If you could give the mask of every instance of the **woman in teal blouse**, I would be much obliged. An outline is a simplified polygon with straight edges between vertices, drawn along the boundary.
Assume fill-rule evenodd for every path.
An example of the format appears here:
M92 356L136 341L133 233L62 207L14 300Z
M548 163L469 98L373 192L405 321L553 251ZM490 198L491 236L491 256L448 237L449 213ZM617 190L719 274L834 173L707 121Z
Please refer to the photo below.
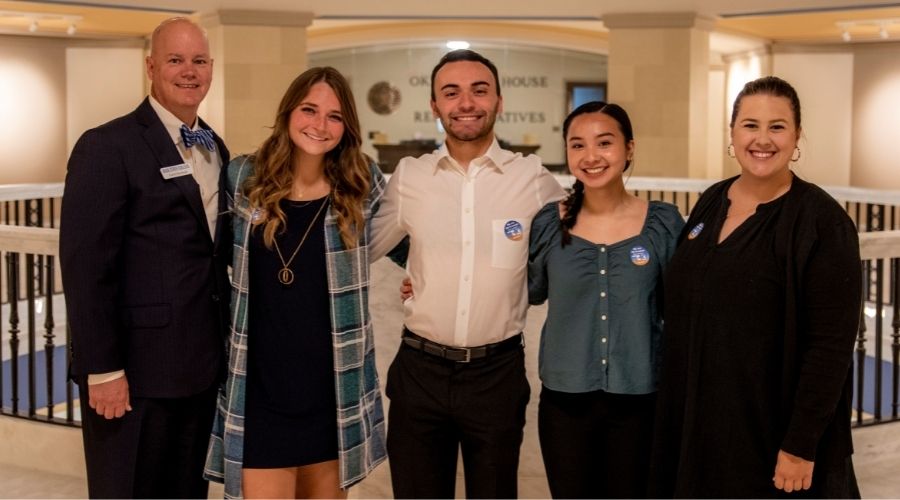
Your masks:
M549 300L548 316L542 332L539 359L542 388L539 410L539 437L551 494L556 498L645 497L662 329L660 295L662 270L672 253L684 222L675 205L639 199L626 191L622 174L631 166L635 146L631 124L626 112L618 105L592 101L577 108L566 118L563 128L569 170L576 179L571 195L562 202L547 204L534 218L530 235L529 296L532 305Z

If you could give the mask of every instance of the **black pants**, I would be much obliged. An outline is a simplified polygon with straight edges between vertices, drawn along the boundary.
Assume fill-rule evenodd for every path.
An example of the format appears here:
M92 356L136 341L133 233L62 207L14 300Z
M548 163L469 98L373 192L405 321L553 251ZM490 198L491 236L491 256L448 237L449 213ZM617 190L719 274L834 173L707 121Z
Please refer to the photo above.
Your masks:
M454 498L457 460L461 447L464 467L466 494L467 498L513 498L517 497L518 461L530 389L525 375L524 356L522 347L467 363L451 362L402 345L388 372L386 393L390 400L387 443L394 497L399 498Z
M567 393L550 390L544 387L541 393L538 421L540 444L551 495L555 498L645 498L652 440L655 394L643 395L622 395L596 391L588 393Z
M169 399L131 398L132 411L126 413L122 418L107 420L89 407L87 387L81 383L82 426L87 470L89 497L97 498L208 498L208 483L202 476L215 407L216 395L215 387L190 397Z

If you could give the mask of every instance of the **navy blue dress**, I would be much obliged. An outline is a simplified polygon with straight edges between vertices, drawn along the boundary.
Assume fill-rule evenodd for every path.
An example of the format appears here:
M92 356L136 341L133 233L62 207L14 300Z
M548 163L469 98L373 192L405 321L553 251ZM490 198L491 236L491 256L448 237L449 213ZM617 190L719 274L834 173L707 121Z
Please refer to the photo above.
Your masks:
M248 348L244 454L244 468L275 468L299 466L337 459L337 426L332 339L325 253L324 224L326 205L318 217L289 268L295 273L292 285L282 285L277 277L283 265L274 249L265 248L262 227L251 232L249 250ZM281 201L281 207L287 217L287 230L275 238L285 260L289 259L327 197L309 202Z

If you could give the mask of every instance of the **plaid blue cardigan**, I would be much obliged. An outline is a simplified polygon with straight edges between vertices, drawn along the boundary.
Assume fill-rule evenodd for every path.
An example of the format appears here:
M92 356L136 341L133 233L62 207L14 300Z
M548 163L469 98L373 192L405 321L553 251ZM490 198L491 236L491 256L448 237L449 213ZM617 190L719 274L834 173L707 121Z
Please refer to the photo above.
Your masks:
M364 208L364 214L367 224L356 248L348 250L343 247L335 213L329 208L325 220L326 261L330 300L337 409L338 439L341 488L348 488L361 480L386 458L384 417L375 359L373 330L368 308L369 264L368 245L371 215L376 211L384 190L385 182L380 170L372 163L371 191ZM252 211L240 188L246 178L252 173L253 165L248 157L242 156L233 160L228 166L228 208L233 214L234 246L232 283L231 320L227 379L219 394L216 415L209 446L204 477L225 484L225 498L241 497L246 367L247 354L248 254L250 222Z

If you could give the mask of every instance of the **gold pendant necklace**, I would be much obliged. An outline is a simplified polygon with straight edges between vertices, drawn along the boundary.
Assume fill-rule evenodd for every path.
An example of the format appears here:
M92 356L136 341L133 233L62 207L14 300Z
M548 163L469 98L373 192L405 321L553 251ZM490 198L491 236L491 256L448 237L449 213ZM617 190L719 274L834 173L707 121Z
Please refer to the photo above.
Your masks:
M277 276L278 281L283 285L288 286L292 284L294 280L294 273L289 267L307 238L313 226L329 200L330 196L326 196L316 214L308 226L299 243L287 261L285 261L278 245L277 240L273 241L276 251L283 268L278 271Z

